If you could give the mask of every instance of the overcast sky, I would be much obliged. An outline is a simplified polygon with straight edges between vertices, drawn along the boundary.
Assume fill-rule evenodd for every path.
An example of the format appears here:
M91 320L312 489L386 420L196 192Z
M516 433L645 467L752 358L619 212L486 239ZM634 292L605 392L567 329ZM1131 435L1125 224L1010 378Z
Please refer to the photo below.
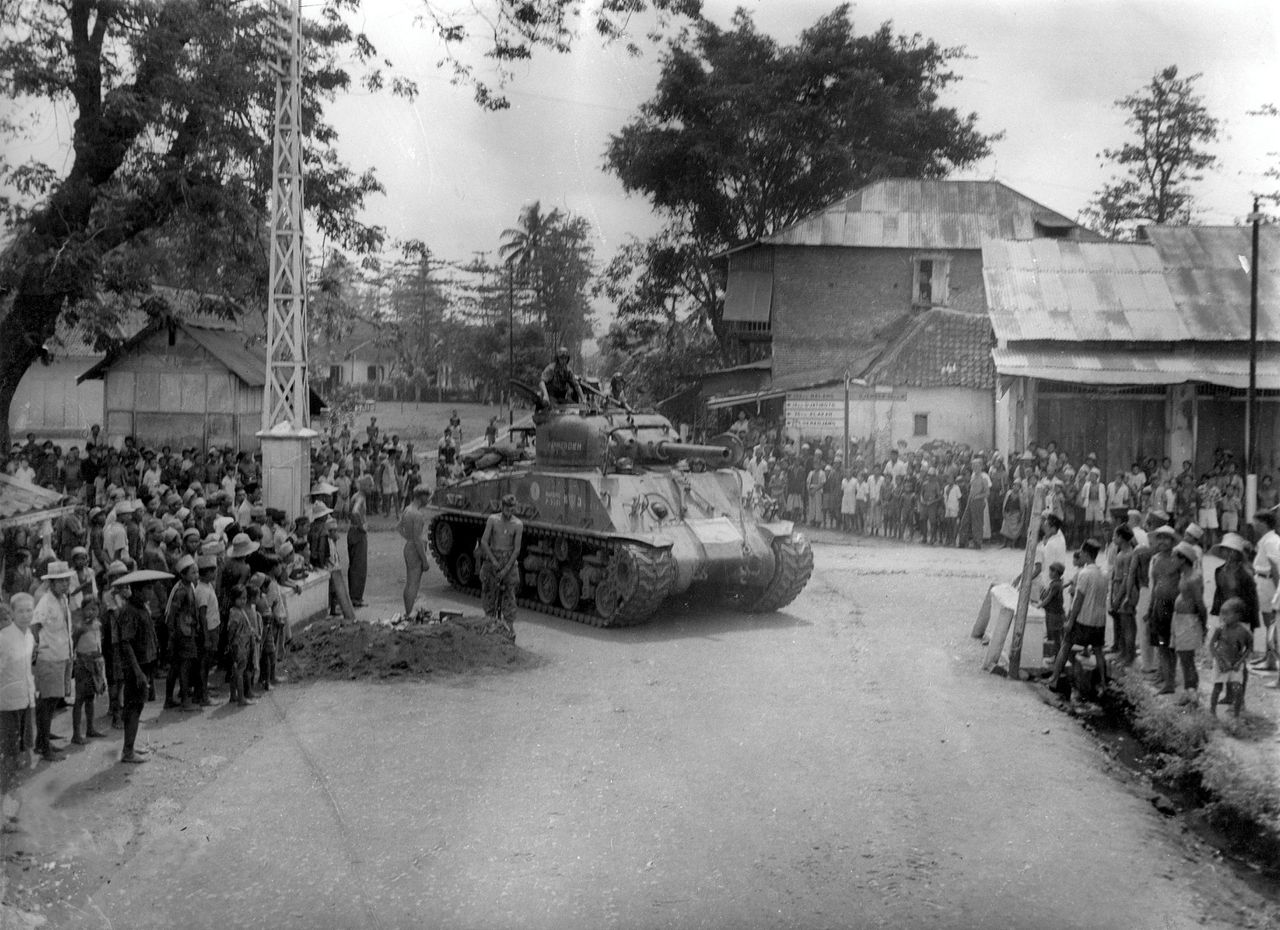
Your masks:
M1268 164L1279 164L1280 120L1249 117L1246 112L1269 100L1280 103L1280 5L1260 0L869 0L853 5L854 26L862 33L892 19L896 32L918 32L947 46L964 45L972 59L954 63L962 78L948 92L944 102L978 114L982 131L1006 133L991 157L962 176L996 179L1073 218L1108 176L1097 154L1126 140L1123 116L1112 104L1172 63L1184 74L1204 72L1200 85L1211 113L1224 121L1224 136L1216 148L1222 164L1197 190L1200 222L1230 224L1248 212L1251 191L1268 188L1262 174ZM625 236L652 233L657 225L643 199L625 196L618 182L601 170L606 142L653 92L661 50L650 46L640 60L589 35L566 56L538 51L509 84L510 111L485 113L435 65L441 53L426 27L414 24L423 0L364 0L362 25L399 70L418 80L422 94L414 104L382 95L344 99L333 113L347 158L358 167L374 166L389 191L370 205L366 219L384 225L393 238L422 238L442 257L460 259L496 247L501 230L514 224L522 204L533 200L586 215L598 233L597 254L605 262ZM837 4L807 0L704 1L707 15L724 25L738 5L751 10L759 29L786 43Z

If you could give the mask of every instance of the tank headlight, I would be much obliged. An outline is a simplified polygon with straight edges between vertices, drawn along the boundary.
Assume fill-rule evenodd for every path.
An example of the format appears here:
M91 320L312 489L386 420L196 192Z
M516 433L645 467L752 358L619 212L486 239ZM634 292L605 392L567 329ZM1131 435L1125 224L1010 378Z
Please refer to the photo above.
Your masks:
M669 514L668 506L661 501L655 500L650 505L650 510L659 521L664 520Z

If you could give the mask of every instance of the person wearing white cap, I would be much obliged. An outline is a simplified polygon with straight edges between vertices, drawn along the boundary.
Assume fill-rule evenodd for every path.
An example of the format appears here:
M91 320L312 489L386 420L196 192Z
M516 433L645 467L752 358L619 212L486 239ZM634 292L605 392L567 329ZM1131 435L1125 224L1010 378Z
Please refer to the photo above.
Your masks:
M47 761L58 761L63 757L54 750L50 740L61 739L51 733L52 720L59 703L69 697L71 692L71 650L72 616L67 594L75 572L66 562L52 561L42 578L49 583L49 588L36 605L32 623L32 631L37 640L35 674L38 697L36 704L36 750Z
M109 562L117 560L129 561L129 541L126 526L132 512L134 502L130 500L121 500L115 504L112 510L112 518L104 525L103 534L103 549L105 557Z
M1150 641L1156 651L1159 668L1157 675L1158 694L1174 694L1176 681L1175 653L1172 645L1173 619L1183 567L1172 551L1178 542L1178 535L1172 527L1166 524L1155 529L1150 533L1154 551L1150 564L1151 598L1147 613L1147 628Z
M78 610L83 604L85 600L97 600L98 592L95 575L89 564L89 550L82 546L76 546L70 550L70 564L75 573L68 595L70 605L72 610Z

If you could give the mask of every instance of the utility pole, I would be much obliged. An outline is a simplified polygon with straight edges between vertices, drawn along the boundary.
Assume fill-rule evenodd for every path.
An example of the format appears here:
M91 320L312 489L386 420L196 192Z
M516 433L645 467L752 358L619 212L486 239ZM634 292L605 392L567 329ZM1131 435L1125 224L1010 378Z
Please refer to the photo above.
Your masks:
M263 478L265 502L294 516L300 513L310 484L310 439L316 435L309 427L309 389L304 238L304 206L300 83L301 53L300 0L268 0L268 42L275 54L267 66L276 76L272 169L266 369L262 414Z
M508 271L508 336L509 348L507 393L509 412L509 430L514 426L514 403L512 381L514 377L514 265L509 259L507 263Z
M1251 223L1250 299L1249 374L1246 408L1245 439L1246 446L1245 491L1245 520L1251 520L1256 508L1257 480L1257 440L1258 426L1257 387L1257 339L1258 319L1259 245L1261 216L1259 198L1255 196L1252 211L1248 218Z

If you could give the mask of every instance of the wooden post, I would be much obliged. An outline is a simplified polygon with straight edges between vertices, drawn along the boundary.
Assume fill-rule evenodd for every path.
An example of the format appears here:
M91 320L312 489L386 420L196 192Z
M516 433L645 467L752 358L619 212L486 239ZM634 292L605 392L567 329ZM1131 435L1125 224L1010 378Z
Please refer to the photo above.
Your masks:
M990 618L992 607L994 583L989 586L971 633L972 638L981 639L985 634Z
M1018 599L1013 620L1008 673L1009 680L1020 680L1020 661L1031 591L1031 574L1034 564L1042 513L1044 508L1046 492L1048 484L1045 480L1037 483L1033 493L1033 499L1027 529L1027 536L1022 575L1020 579ZM1042 566L1042 571L1047 572L1047 566Z

